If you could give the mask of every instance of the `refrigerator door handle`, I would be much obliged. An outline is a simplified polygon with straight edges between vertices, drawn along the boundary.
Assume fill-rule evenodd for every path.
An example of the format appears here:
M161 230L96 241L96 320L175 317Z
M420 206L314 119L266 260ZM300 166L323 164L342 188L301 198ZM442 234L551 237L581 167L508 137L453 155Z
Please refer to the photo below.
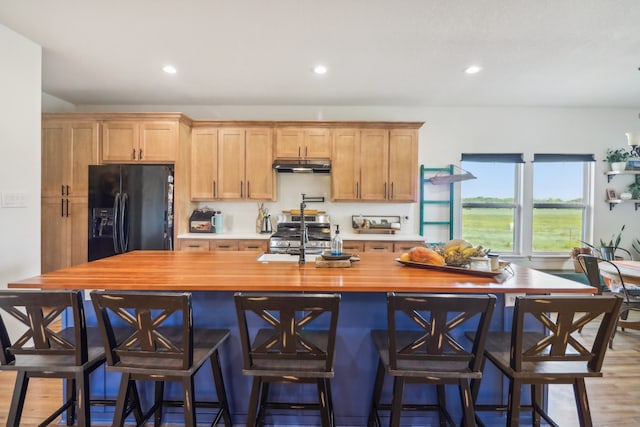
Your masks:
M120 237L122 253L127 252L128 248L129 237L127 216L128 214L128 194L123 192L122 196L121 209L120 233Z
M120 223L119 216L120 205L121 193L117 192L114 199L113 214L112 236L114 252L116 254L120 253L119 244L119 238L118 240L119 235L118 231L119 229L119 221Z

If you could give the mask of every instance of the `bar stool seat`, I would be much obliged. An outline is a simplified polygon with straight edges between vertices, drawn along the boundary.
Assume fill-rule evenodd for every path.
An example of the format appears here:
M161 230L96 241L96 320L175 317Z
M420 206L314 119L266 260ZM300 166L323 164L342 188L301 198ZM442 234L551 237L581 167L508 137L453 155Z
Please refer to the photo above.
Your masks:
M91 297L95 308L107 358L107 370L122 373L113 426L124 426L124 407L135 387L129 386L136 381L153 381L155 385L154 405L143 415L143 421L154 415L154 426L161 426L163 406L179 406L184 408L184 424L189 427L196 427L196 407L218 408L212 424L217 425L222 418L226 427L231 427L232 423L219 358L219 348L229 335L229 329L202 329L193 327L191 293L157 292L93 291ZM194 376L208 360L210 363L218 401L195 401ZM179 381L183 387L182 400L164 400L164 381Z
M253 378L246 423L246 427L252 427L263 424L267 409L313 409L320 410L322 425L326 427L335 426L330 383L329 379L334 376L335 341L340 294L254 293L236 293L235 298L243 355L243 374ZM284 402L269 400L269 384L274 383L305 383L316 384L318 392L318 403ZM252 327L258 320L262 326L257 331Z
M6 426L21 426L21 418L30 378L59 378L68 380L65 403L39 425L44 426L49 424L66 411L67 425L73 425L75 419L78 426L91 426L90 405L115 405L113 400L90 399L90 388L89 375L105 362L105 354L97 328L86 328L85 318L81 292L76 290L62 291L4 291L0 292L0 308L13 318L19 321L26 330L21 336L12 342L9 337L4 320L4 316L0 317L0 343L2 347L0 354L0 370L17 371L16 381ZM135 408L136 419L141 420L141 414L137 400L137 395L132 395L123 409L126 415ZM62 328L61 323L62 316L70 310L69 324Z
M388 328L384 330L372 330L371 335L379 354L379 359L368 423L369 427L382 425L379 412L391 410L389 426L400 426L402 410L425 411L438 410L441 425L458 425L446 408L445 384L458 385L463 415L462 425L475 426L475 417L469 381L481 378L484 343L496 301L495 295L474 295L470 296L435 294L402 294L388 293L387 298L387 314ZM437 393L437 403L416 402L403 403L404 384L435 384ZM453 334L456 330L462 335L461 327L474 328L474 340L471 348L467 349L457 341ZM393 393L391 403L383 403L381 398L386 374L393 378Z

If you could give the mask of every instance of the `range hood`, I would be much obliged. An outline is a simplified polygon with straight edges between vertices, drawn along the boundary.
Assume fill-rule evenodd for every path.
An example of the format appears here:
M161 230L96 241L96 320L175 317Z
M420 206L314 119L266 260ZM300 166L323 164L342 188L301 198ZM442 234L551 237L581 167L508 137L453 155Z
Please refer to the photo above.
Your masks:
M329 159L293 159L289 160L285 159L274 160L273 167L277 172L284 173L329 173L331 164Z

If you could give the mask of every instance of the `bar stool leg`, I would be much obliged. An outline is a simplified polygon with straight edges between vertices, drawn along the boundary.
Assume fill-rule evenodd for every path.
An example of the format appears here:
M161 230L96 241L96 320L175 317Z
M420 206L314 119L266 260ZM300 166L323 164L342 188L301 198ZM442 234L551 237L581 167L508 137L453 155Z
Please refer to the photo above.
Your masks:
M441 427L446 427L448 426L445 414L446 410L446 399L445 388L443 384L437 384L436 387L438 404L439 408L438 412L439 422Z
M507 419L507 426L514 427L519 427L520 410L521 390L521 383L513 379L510 383L509 387Z
M25 399L29 379L24 372L18 370L16 378L15 386L7 421L7 427L19 427L21 417Z
M262 386L262 381L261 377L255 376L253 379L251 392L250 394L248 411L247 412L246 427L255 427L256 425L257 414L259 405L260 393Z
M541 418L537 408L542 408L542 398L543 394L542 385L540 384L531 384L531 390L532 408L533 406L532 415L532 425L535 427L540 427Z
M332 394L331 389L331 383L330 379L325 379L326 387L327 398L327 402L331 419L330 418L331 424L329 424L333 427L335 427L335 416L333 406Z
M325 379L317 379L317 387L318 395L320 406L320 410L322 425L324 427L330 427L330 415L327 400L326 384Z
M471 392L470 385L467 379L459 379L459 389L463 412L463 416L462 425L466 427L475 427L475 417L474 404Z
M66 402L76 402L76 384L75 379L66 379ZM67 420L66 419L67 426L72 426L74 422L76 416L75 409L75 405L73 404L68 407L66 412Z
M85 370L84 372L79 372L73 382L76 388L74 393L76 398L77 407L77 423L78 427L90 427L90 398L89 375ZM67 425L73 425L73 419L67 419ZM68 424L70 420L72 424Z
M223 420L226 427L232 427L232 422L230 414L224 382L220 365L219 354L217 350L210 356L210 362L213 374L214 382L216 389L217 396L221 406L220 411L222 411Z
M113 427L124 427L126 408L127 402L129 402L131 398L130 394L131 388L129 383L131 380L131 375L124 373L121 375L121 379L118 393L118 397L115 410L113 421Z
M404 378L400 377L394 377L393 393L392 402L391 416L390 427L400 427L400 422L402 409L402 405L404 382Z
M156 409L154 413L154 427L160 427L162 423L162 417L164 394L164 381L155 381L155 405L157 405Z
M368 427L381 426L380 420L378 414L378 406L380 402L382 391L385 373L385 369L382 361L379 361L377 371L370 411L367 425Z
M579 421L581 427L592 427L592 421L588 401L586 388L584 378L576 378L574 382L574 393L577 406Z
M185 427L196 427L196 411L194 399L195 388L194 383L193 376L188 377L183 379L183 390L184 412Z

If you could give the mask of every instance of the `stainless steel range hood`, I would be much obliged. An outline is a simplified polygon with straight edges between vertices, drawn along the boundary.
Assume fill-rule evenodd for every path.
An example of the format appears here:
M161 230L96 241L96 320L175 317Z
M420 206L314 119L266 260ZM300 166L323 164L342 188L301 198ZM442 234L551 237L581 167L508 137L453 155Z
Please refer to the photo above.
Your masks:
M273 168L280 173L330 173L330 159L297 159L287 160L279 159L274 161Z

